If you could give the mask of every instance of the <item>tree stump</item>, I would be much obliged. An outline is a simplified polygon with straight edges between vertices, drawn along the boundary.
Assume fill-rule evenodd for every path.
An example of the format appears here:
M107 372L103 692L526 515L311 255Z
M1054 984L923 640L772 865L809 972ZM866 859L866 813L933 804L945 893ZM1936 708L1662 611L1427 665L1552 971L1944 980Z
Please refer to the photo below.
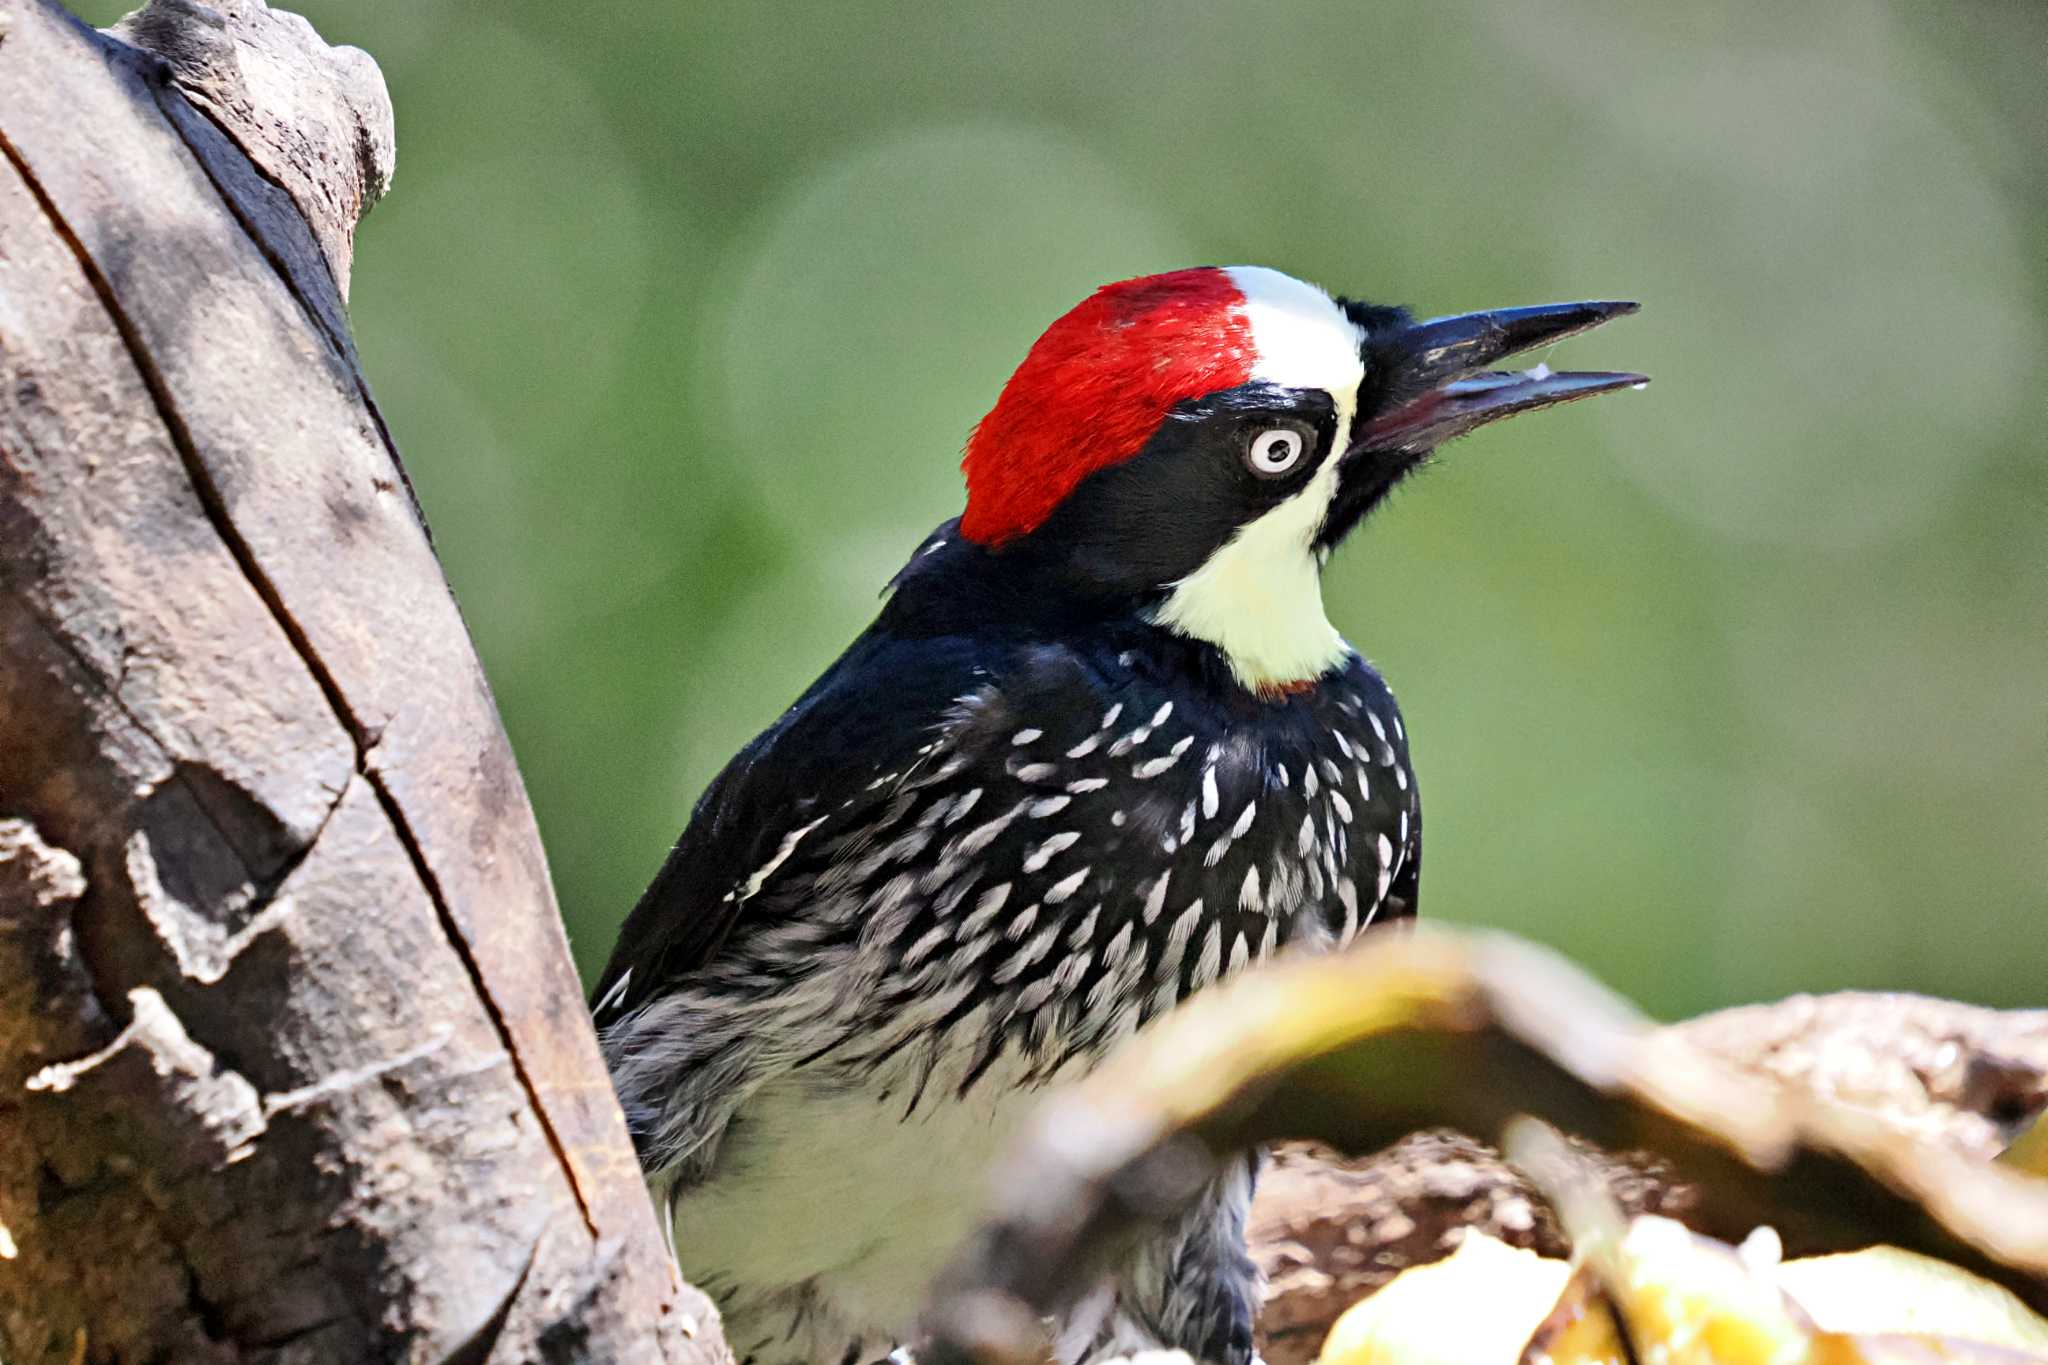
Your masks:
M0 0L0 1360L43 1361L719 1361L726 1355L709 1302L674 1278L582 1004L531 811L483 674L353 350L344 307L354 226L393 171L391 107L373 60L254 0L159 0L102 35L47 0Z

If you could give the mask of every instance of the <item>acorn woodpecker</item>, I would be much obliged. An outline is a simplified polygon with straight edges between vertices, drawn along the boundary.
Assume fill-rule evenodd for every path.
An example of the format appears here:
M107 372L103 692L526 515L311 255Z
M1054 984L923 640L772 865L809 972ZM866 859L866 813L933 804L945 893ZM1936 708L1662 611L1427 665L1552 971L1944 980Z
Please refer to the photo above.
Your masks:
M1572 303L1416 321L1404 310L1339 298L1268 268L1189 269L1104 286L1040 336L965 446L966 511L929 535L895 577L878 617L801 697L718 775L624 929L593 1001L606 1059L684 1272L721 1304L730 1343L743 1361L856 1365L909 1341L927 1282L980 1207L985 1165L1044 1086L1072 1075L1187 994L1289 945L1324 948L1416 911L1422 824L1407 735L1389 688L1325 617L1319 575L1333 547L1442 442L1502 416L1644 382L1633 374L1489 370L1494 362L1635 310L1629 302ZM1131 1258L1058 1325L1062 1361L1164 1345L1220 1365L1248 1361L1257 1281L1242 1244L1252 1169L1224 1178L1195 1216Z

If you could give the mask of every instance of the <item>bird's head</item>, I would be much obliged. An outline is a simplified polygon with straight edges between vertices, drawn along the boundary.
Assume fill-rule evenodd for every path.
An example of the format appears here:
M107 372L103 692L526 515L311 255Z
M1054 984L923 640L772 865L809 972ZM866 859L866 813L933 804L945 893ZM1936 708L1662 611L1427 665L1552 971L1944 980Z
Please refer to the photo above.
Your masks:
M1309 684L1342 659L1345 646L1321 609L1320 570L1330 551L1395 484L1442 443L1497 418L1643 382L1634 374L1492 370L1493 363L1635 310L1628 302L1573 303L1414 321L1406 311L1338 298L1272 269L1236 267L1190 269L1107 285L1063 316L1038 339L968 443L963 463L969 495L959 534L990 552L1056 578L1059 590L1132 606L1163 626L1218 647L1243 685L1270 694Z

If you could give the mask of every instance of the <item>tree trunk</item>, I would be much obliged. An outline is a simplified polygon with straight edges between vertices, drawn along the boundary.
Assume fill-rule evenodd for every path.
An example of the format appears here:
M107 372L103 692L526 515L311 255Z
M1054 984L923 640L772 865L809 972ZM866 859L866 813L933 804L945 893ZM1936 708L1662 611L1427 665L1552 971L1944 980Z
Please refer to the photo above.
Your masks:
M391 108L374 62L255 0L160 0L103 36L46 0L0 0L0 1360L43 1361L720 1360L725 1354L708 1301L673 1276L583 1009L532 815L484 678L355 355L343 311L354 222L391 176Z

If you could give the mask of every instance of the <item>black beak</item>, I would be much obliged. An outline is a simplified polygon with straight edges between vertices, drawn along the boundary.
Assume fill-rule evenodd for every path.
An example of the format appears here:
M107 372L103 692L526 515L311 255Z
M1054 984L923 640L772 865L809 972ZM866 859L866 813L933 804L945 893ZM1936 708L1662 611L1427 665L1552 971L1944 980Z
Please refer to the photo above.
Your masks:
M1617 389L1646 385L1645 375L1614 372L1551 372L1544 364L1519 372L1485 368L1504 358L1561 340L1637 310L1635 302L1602 301L1545 305L1466 314L1414 323L1370 338L1365 346L1369 377L1379 375L1377 411L1357 433L1349 453L1380 452L1421 453L1496 419Z

